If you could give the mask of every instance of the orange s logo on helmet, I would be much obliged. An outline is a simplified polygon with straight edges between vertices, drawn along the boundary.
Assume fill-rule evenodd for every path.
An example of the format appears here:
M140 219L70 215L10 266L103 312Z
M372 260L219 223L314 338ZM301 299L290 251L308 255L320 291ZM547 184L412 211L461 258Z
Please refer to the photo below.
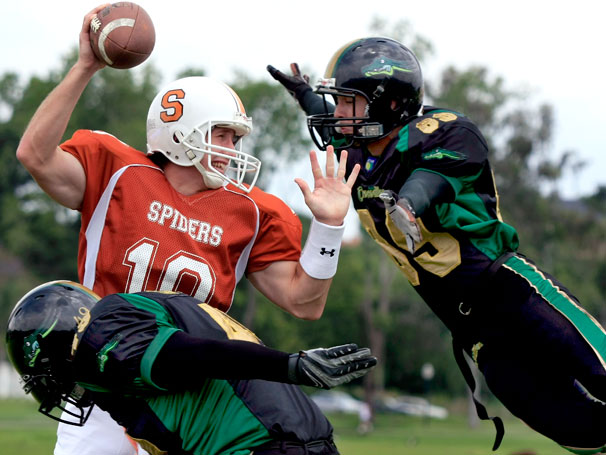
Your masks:
M161 102L161 106L165 109L160 114L161 121L170 122L178 121L183 115L183 105L180 100L184 99L186 93L181 89L174 89L166 92L163 96Z

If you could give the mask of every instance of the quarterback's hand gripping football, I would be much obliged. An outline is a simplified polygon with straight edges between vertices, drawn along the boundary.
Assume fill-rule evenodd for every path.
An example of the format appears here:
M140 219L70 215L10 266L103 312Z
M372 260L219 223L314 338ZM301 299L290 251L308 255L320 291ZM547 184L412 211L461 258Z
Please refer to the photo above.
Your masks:
M408 249L413 254L417 244L421 242L422 238L419 226L416 221L416 217L413 209L409 201L405 198L396 199L397 195L392 191L380 193L380 197L383 201L390 217L396 226L405 236Z
M309 83L309 76L305 75L302 75L299 67L297 63L291 63L290 68L291 68L292 76L287 75L271 65L268 65L266 69L274 79L281 83L292 96L298 101L299 101L306 91L312 89Z
M360 348L354 343L328 348L318 348L299 352L298 354L291 354L288 366L288 375L291 383L326 389L332 388L351 381L368 373L377 363L377 359L372 355L369 348Z

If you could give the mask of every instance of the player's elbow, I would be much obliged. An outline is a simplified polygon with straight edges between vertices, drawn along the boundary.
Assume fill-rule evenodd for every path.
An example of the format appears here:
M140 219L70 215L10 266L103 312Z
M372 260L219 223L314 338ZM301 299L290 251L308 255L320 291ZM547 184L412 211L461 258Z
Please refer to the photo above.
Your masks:
M323 313L323 307L320 311L306 312L301 312L300 315L295 315L300 319L310 321L315 321L320 319Z
M21 164L31 173L35 172L42 164L38 155L32 142L29 138L25 137L21 139L16 152L16 157Z
M304 320L310 321L314 321L320 319L323 314L324 309L326 301L326 298L320 298L313 301L301 302L293 304L286 308L289 313L298 318Z
M33 154L31 148L31 146L28 140L24 138L20 142L17 149L16 153L16 157L21 164L27 168Z
M312 313L306 312L291 312L292 315L299 319L307 321L316 321L320 319L322 315L322 312L316 312Z

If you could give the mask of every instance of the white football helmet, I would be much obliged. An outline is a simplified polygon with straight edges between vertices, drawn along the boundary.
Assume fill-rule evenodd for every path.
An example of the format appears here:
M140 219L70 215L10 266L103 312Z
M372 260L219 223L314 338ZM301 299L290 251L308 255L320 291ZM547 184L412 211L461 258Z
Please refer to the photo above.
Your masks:
M195 166L202 174L205 184L210 188L218 188L228 182L248 193L253 187L258 177L261 164L260 160L242 151L242 138L252 132L252 119L246 116L243 104L237 94L227 85L217 80L207 77L187 77L175 81L162 88L153 101L148 112L147 125L147 155L161 153L174 163L181 166ZM211 134L213 127L225 127L233 130L238 138L233 149L212 144ZM229 164L224 172L212 165L212 157L228 158ZM248 186L243 183L246 176L250 176ZM207 159L205 169L201 161Z

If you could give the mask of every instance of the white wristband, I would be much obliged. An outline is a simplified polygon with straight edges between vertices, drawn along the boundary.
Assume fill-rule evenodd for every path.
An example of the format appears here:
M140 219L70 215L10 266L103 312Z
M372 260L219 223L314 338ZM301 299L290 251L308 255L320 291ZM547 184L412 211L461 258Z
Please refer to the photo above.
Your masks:
M340 248L345 226L334 226L323 224L312 217L309 233L304 247L301 254L300 263L304 271L313 278L320 279L328 279L333 277L336 273Z

